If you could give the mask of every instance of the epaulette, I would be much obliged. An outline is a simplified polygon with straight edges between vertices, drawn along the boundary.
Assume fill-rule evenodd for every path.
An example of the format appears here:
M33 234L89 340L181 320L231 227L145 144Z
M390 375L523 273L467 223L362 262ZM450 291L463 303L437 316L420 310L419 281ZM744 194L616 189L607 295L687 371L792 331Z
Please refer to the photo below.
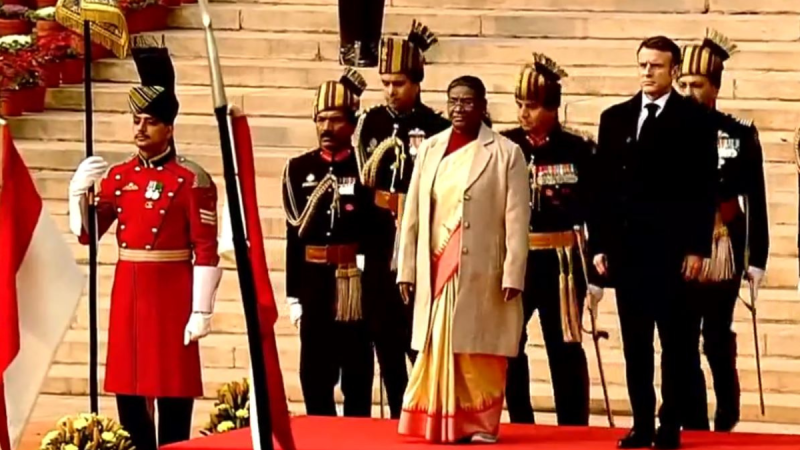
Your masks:
M178 164L190 171L194 174L194 180L192 188L206 188L212 186L212 178L200 165L182 156L177 158Z
M363 108L359 110L356 114L356 118L359 118L363 116L366 117L371 110L378 108L383 106L385 105L377 104L373 104L371 105Z
M563 131L580 137L586 141L592 143L592 144L596 143L594 135L590 132L583 130L578 129L568 126L562 126Z
M734 117L737 121L739 123L744 126L748 128L752 127L754 125L754 121L753 120L748 118L744 118Z
M119 167L129 163L138 157L137 153L133 153L128 157L123 160L116 163L110 164L109 165L106 170L101 179L107 178L111 171Z

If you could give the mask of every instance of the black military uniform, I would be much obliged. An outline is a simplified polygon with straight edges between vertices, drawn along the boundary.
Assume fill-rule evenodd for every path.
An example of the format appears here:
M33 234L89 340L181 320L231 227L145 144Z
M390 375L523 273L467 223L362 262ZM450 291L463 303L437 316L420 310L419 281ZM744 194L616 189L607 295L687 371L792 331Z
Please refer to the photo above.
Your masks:
M413 169L416 150L422 140L449 128L450 122L418 100L411 111L400 113L385 105L378 106L365 110L359 117L356 146L359 151L362 180L371 189L372 201L377 207L371 222L365 277L365 294L369 299L369 322L382 377L386 388L391 417L399 418L408 377L405 358L407 354L413 363L415 353L410 349L412 309L404 304L396 284L395 257L397 226L401 218L403 204ZM424 61L422 52L435 42L435 36L425 27L415 21L408 39L384 38L381 43L380 73L405 73L412 83L420 83L424 77Z
M372 351L361 303L361 272L358 267L359 255L363 254L363 243L371 201L367 191L360 183L355 155L351 149L334 153L318 148L288 161L285 167L283 185L284 206L287 216L286 277L287 297L298 299L303 308L300 324L301 353L300 358L300 377L307 414L335 416L334 387L341 378L345 416L369 417L371 413L371 384L374 372ZM341 82L326 82L318 89L314 112L339 109L355 113L364 83L357 88L346 79L354 73L351 68Z
M769 250L769 236L762 151L755 126L749 122L715 110L712 116L718 130L719 184L712 256L704 261L700 282L689 285L689 304L693 312L692 335L693 345L698 346L701 333L703 337L703 349L712 372L717 408L715 419L715 431L730 431L739 420L740 389L736 366L736 335L731 329L734 311L745 270L752 279L763 277ZM723 65L735 47L719 33L712 31L702 44L686 46L683 50L684 56L681 75L703 75L719 87ZM705 378L700 365L691 368L693 374L684 426L691 429L709 429ZM745 258L747 217L749 216L749 261ZM746 205L749 209L747 215L742 207ZM740 197L748 200L740 205Z
M362 67L375 67L378 63L378 47L382 29L385 0L338 0L338 6L340 37L340 64L349 66Z
M562 425L587 425L589 417L589 385L587 361L581 343L581 318L587 286L582 265L586 261L577 244L578 233L582 233L586 219L587 199L584 177L588 176L594 144L590 139L566 130L558 124L544 139L536 142L521 126L501 133L522 147L530 169L532 193L528 265L523 300L525 323L529 321L534 311L538 310L550 367L558 422ZM535 54L535 64L526 65L520 73L515 92L517 100L530 102L551 110L557 110L560 104L560 78L567 75L544 55ZM509 361L506 396L511 422L534 423L534 415L530 400L529 360L525 352L527 332L523 329L519 355Z

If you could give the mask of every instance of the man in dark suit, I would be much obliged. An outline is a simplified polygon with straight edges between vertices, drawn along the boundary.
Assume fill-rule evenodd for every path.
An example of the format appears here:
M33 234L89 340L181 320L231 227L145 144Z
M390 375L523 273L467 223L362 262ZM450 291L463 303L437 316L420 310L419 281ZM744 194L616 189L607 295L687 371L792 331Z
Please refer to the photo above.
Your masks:
M593 261L598 272L615 289L626 363L626 380L634 418L633 429L618 443L620 448L642 448L652 446L664 449L680 447L680 389L687 366L699 358L699 350L689 345L685 293L686 280L697 279L704 257L710 256L714 223L717 158L716 130L712 128L707 109L673 91L672 85L680 66L681 50L674 42L663 36L644 39L638 51L641 91L628 101L610 107L601 115L596 160L598 172L590 226ZM657 327L662 349L662 406L659 412L660 427L655 431L654 351L653 338Z

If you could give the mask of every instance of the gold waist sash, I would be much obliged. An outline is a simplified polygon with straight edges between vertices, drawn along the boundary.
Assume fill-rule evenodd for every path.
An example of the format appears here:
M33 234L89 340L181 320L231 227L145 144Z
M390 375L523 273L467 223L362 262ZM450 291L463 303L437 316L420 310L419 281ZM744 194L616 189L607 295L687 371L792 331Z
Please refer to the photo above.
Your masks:
M149 250L131 249L119 248L119 261L142 262L179 262L192 260L192 251L188 249L170 250Z

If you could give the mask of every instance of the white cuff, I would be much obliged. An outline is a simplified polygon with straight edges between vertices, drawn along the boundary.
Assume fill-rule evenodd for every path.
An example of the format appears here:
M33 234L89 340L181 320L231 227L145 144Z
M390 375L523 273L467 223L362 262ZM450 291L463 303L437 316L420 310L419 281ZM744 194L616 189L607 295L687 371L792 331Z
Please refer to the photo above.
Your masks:
M194 266L193 279L193 293L192 312L199 312L209 314L213 313L216 294L222 275L222 269L217 267L207 266Z
M365 257L366 256L358 254L360 255L356 255L356 265L359 270L363 272L364 271L365 263Z
M70 231L76 236L80 236L84 230L88 227L86 216L87 216L87 195L70 192L68 201L69 223Z
M293 297L288 297L287 296L286 301L288 305L300 304L299 298Z

